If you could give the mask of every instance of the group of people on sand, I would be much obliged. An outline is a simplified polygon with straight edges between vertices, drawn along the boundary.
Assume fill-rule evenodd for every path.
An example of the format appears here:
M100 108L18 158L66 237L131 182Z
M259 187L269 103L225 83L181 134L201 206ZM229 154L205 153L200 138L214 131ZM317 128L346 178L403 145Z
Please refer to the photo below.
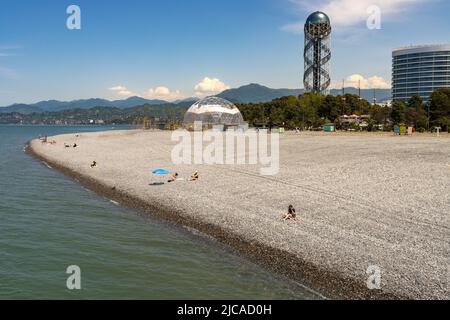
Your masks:
M54 140L48 140L48 139L47 135L43 136L45 137L39 136L39 138L42 144L48 144L55 145L56 143L56 141Z
M70 145L66 143L64 143L65 148L71 148L71 147L76 148L79 146L75 143L72 145Z
M297 219L297 215L296 210L293 205L289 205L287 213L282 214L282 219L285 221L292 221L290 220L296 221ZM180 180L180 178L178 172L175 172L172 176L168 181L168 183L171 183ZM198 171L195 171L191 176L189 180L190 181L198 181L199 179L199 175ZM98 163L94 160L90 166L92 168L93 168L97 167Z
M176 171L168 181L168 183L171 183L176 181L179 180L179 175ZM189 180L190 181L198 181L199 179L199 175L198 171L195 171L191 176Z

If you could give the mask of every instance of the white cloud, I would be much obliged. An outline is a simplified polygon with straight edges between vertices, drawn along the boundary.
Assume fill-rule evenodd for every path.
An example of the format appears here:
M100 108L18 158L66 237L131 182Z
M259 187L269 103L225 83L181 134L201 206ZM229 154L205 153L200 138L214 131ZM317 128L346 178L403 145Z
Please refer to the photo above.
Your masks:
M169 100L175 100L183 98L183 96L179 90L174 91L170 91L170 89L166 87L160 86L161 87L152 88L147 91L146 96L147 97L152 99Z
M169 88L161 86L155 88L151 88L142 94L133 91L122 85L117 85L108 89L122 98L126 98L134 96L142 97L152 99L157 99L170 101L173 100L181 99L185 96L178 90L172 92Z
M123 86L119 85L117 86L116 86L109 88L109 90L114 91L122 91L127 90L127 88Z
M351 87L358 88L360 83L362 89L391 89L391 84L380 76L374 76L367 78L359 74L352 74L345 79L345 87ZM332 88L342 88L342 82L333 81Z
M0 45L0 58L7 57L15 57L22 56L14 52L11 52L11 50L21 49L21 47L17 46L10 46Z
M114 92L121 97L125 97L124 98L133 96L137 96L139 95L129 90L124 86L120 85L118 85L110 88L109 89L109 90Z
M202 98L208 96L215 95L224 91L225 90L230 89L230 86L226 84L220 80L216 78L212 78L206 77L203 80L194 87L195 92L195 96Z
M430 0L319 0L315 1L305 0L290 0L299 10L303 15L305 11L307 12L313 12L319 10L324 12L329 15L333 26L346 28L354 26L358 24L364 23L364 28L366 22L370 15L367 11L368 8L374 5L379 7L381 10L381 19L383 21L399 14L405 14L406 10L410 9L415 5L422 3L432 1ZM297 22L299 23L290 24L283 26L282 30L296 33L303 32L304 22Z
M159 86L151 88L144 92L140 93L132 90L123 85L116 85L108 89L120 97L125 98L133 96L137 96L146 98L151 99L157 99L161 100L172 101L186 98L187 96L179 90L172 91L167 87L163 86ZM200 98L203 98L207 96L212 96L222 92L225 90L230 89L230 86L220 80L216 78L205 77L201 82L197 83L194 87L194 91L193 96Z

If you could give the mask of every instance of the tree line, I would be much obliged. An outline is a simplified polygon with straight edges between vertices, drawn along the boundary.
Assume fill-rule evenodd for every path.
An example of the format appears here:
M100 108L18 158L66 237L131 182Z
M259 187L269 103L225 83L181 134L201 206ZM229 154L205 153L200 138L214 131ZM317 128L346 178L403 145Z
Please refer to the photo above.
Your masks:
M306 93L299 96L291 96L279 98L270 102L262 103L238 104L239 109L250 126L265 126L269 127L282 126L288 129L300 128L304 130L318 128L328 123L334 123L338 129L344 128L339 118L343 115L367 115L367 130L373 130L381 127L388 132L398 125L412 126L418 131L424 131L439 127L446 131L450 131L450 89L438 89L432 93L429 103L424 103L420 96L413 96L408 102L397 101L391 106L386 106L370 103L366 100L360 99L358 95L348 94L338 96L324 95L313 93Z

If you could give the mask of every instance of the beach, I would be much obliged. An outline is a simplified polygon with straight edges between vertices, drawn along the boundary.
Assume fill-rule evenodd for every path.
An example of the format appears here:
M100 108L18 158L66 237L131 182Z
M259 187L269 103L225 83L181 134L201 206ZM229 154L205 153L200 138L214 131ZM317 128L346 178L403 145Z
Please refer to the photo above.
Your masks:
M403 137L388 135L354 134L290 133L280 136L280 172L274 176L261 176L257 165L172 165L171 152L176 143L171 141L171 132L133 130L61 135L47 138L57 142L52 145L35 140L30 141L28 151L51 167L57 169L74 178L87 187L125 206L145 211L152 215L201 232L231 247L238 253L298 282L328 298L360 299L367 298L396 299L449 299L450 218L450 140L447 135L440 138L429 136ZM154 184L166 181L168 177L151 175L151 169L165 168L179 173L185 180L163 185ZM381 289L369 289L367 283L370 276L367 272L372 266L381 270ZM297 209L298 221L285 221L281 218L291 204ZM200 179L195 182L187 181L194 170L200 172ZM79 147L65 148L64 143ZM96 168L90 166L93 161L97 162Z

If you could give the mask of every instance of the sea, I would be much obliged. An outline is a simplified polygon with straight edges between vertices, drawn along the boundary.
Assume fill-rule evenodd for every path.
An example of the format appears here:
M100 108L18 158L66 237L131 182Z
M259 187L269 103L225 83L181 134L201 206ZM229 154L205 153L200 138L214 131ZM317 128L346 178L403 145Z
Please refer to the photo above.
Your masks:
M317 294L298 283L273 273L235 253L231 249L200 233L155 218L149 215L126 208L104 197L84 188L75 181L25 153L25 147L28 141L40 136L82 132L133 129L129 126L78 126L0 125L0 299L263 299L320 299Z

